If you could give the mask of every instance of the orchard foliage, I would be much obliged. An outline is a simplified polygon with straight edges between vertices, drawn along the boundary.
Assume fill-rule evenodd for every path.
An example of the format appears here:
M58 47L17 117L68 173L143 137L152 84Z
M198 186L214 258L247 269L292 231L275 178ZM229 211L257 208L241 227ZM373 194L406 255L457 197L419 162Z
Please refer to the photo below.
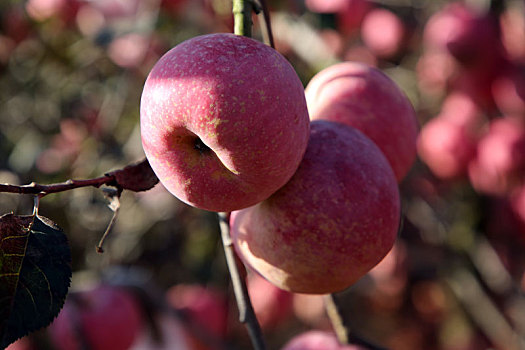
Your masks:
M276 51L289 63L299 96L305 87L310 119L331 120L340 134L371 139L385 156L373 163L376 168L394 168L360 178L347 175L367 158L362 148L350 162L343 149L357 148L357 142L314 141L329 148L319 162L308 148L305 166L278 157L283 150L304 154L304 139L288 135L257 164L251 170L280 161L282 183L242 210L236 198L221 198L226 210L241 209L231 215L232 237L240 258L237 263L268 349L494 349L524 348L525 230L525 4L520 0L303 0L268 0ZM89 348L93 350L196 349L250 349L253 339L240 324L227 266L224 262L216 214L189 206L172 195L146 160L141 138L140 107L144 84L154 65L171 49L188 40L215 33L232 33L234 25L231 0L9 0L0 3L0 348L34 350ZM283 77L280 93L270 87L260 95L265 78L276 77L268 70L261 76L245 74L244 102L259 102L249 113L272 111L263 130L290 132L294 128L279 113L290 112L292 103L279 107L276 98L290 93ZM301 294L308 289L287 291L298 271L302 275L298 282L320 286L316 279L344 275L346 280L336 286L331 295ZM322 83L328 93L308 97L308 91L322 73L346 61L355 71ZM388 240L379 249L370 243L367 227L384 225L389 220ZM323 242L339 222L361 235L347 246L343 234ZM253 17L253 40L263 43L267 35L262 14ZM208 139L186 145L198 156L209 155ZM235 76L260 68L262 64L237 62ZM354 255L369 249L377 254L362 267ZM183 113L196 113L201 94L191 96ZM245 126L244 140L256 140L260 126ZM371 201L381 175L389 186ZM376 202L386 205L397 201L386 220ZM315 179L300 175L312 164L318 167ZM247 250L247 222L256 249ZM228 155L232 170L243 156ZM240 148L256 154L271 138L253 148ZM256 188L269 179L249 180ZM231 100L211 108L217 113ZM339 189L350 187L350 200ZM345 267L355 273L349 282ZM377 77L373 82L364 78L367 73ZM240 100L234 112L245 106ZM216 65L217 72L230 68Z

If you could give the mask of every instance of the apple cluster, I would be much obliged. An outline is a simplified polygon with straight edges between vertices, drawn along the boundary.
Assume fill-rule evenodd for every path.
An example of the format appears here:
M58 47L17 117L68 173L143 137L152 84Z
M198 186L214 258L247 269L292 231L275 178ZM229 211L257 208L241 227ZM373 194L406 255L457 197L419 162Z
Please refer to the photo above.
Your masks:
M425 123L419 136L417 148L419 156L437 178L449 182L465 180L481 195L505 201L513 219L520 227L517 231L525 232L525 219L523 201L525 190L525 43L523 34L516 33L516 29L523 20L523 16L518 9L510 6L500 13L493 11L480 12L467 4L458 2L446 5L430 17L423 31L423 53L417 66L420 86L425 93L441 100L440 111Z
M164 186L173 194L186 203L205 210L231 213L230 222L232 239L238 255L245 263L278 287L292 292L318 294L340 291L356 282L385 256L395 241L400 221L400 202L398 184L408 172L415 158L418 126L411 103L392 80L379 70L363 64L348 62L327 67L312 78L305 90L294 69L277 51L253 39L229 34L210 34L189 39L167 52L152 69L146 81L141 100L141 131L143 147L150 164Z

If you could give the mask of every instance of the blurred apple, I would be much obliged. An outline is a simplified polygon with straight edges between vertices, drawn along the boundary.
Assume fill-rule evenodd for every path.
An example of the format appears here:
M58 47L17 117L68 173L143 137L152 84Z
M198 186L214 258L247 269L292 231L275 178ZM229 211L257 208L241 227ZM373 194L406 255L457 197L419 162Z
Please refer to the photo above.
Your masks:
M425 26L423 36L423 42L426 47L450 52L458 61L469 65L491 59L501 48L501 44L499 40L497 19L489 14L485 15L479 15L471 8L467 4L459 2L453 2L446 5L439 11L433 14L428 20Z
M361 36L364 43L377 57L385 59L393 58L403 50L405 44L407 33L404 23L396 14L386 9L377 8L368 12L364 18L361 25Z
M457 73L458 65L454 58L447 52L438 50L437 50L426 50L419 56L416 68L419 88L426 94L440 97L446 93L451 78Z
M358 31L365 16L374 6L371 1L367 0L347 0L345 6L340 9L336 14L337 28L344 36L350 36L354 34ZM317 2L324 2L321 0Z
M525 182L525 126L522 118L502 117L491 121L489 129L487 133L479 142L477 148L477 155L475 159L469 163L468 174L473 187L480 192L490 194L503 194L507 193Z
M250 273L247 283L247 287L253 308L258 321L262 329L274 329L290 318L292 311L293 294L277 287L258 274L256 273Z
M458 123L453 120L453 116L439 115L428 122L423 126L418 138L417 148L419 156L423 161L437 177L444 179L454 179L466 176L468 164L475 156L477 143L479 138L479 133L475 125L468 123Z
M28 0L25 4L26 11L30 18L36 21L44 21L53 18L58 18L67 23L71 22L75 17L80 5L77 0Z
M511 60L516 61L525 59L525 17L520 6L513 6L509 3L504 12L500 16L500 23L502 43Z
M204 334L208 334L218 339L224 339L227 328L227 319L228 311L226 298L220 291L195 284L179 284L169 288L166 292L166 297L169 304L176 309L183 312L189 319L190 323L196 327L202 330Z
M331 332L316 330L312 330L300 334L292 338L289 342L285 344L282 350L365 350L364 348L354 345L344 345L340 344L335 335Z
M304 294L298 293L293 293L293 311L296 318L306 325L319 329L330 329L332 326L326 312L325 304L323 295Z
M142 313L140 306L134 296L122 288L104 285L99 285L92 289L75 292L70 292L63 308L56 319L49 327L49 333L54 345L60 350L79 350L87 346L93 350L127 350L134 342L140 333L143 326Z
M118 65L125 68L131 68L140 66L142 64L149 46L149 38L143 35L135 33L130 33L117 38L111 42L108 48L108 55L111 59L114 62Z
M525 66L510 65L503 70L492 83L492 93L496 104L500 111L505 115L520 115L525 116Z
M266 200L254 206L231 213L231 223L233 243L241 259L249 266L280 288L298 293L325 294L343 290L353 284L381 260L391 248L396 238L399 222L400 208L398 187L394 174L385 157L373 142L356 129L343 124L319 120L311 123L311 134L307 150L299 169L286 185Z

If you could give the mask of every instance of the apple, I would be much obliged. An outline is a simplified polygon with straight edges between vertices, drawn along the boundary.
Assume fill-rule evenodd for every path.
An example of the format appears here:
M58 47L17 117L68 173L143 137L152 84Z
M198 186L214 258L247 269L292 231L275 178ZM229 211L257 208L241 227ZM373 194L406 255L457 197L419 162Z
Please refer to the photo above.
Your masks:
M337 339L335 335L331 332L319 330L310 330L296 336L286 343L282 349L283 350L365 350L361 347L356 345L342 345Z
M459 2L454 2L448 4L429 18L424 28L423 35L423 42L426 49L435 49L449 52L460 62L466 65L475 65L493 59L496 53L500 54L503 47L499 39L498 19L490 14L482 15L478 14L474 9L463 3Z
M508 5L500 16L501 40L506 52L511 59L517 61L525 59L525 17L522 10L519 5L517 6Z
M86 345L92 350L127 350L134 342L140 333L143 326L141 310L137 300L128 292L124 289L107 285L99 285L92 289L75 292L70 292L63 308L56 319L48 328L51 339L58 350L70 350L83 349Z
M273 329L278 328L284 322L289 319L292 313L293 294L277 287L258 274L256 273L251 273L247 281L247 286L251 302L258 321L262 329Z
M468 174L472 185L478 192L495 195L506 194L523 184L525 180L523 174L525 174L525 123L522 117L502 117L491 121L488 132L482 137L478 144L476 157L469 163L468 170Z
M337 29L345 36L352 36L357 31L358 31L365 16L374 6L371 1L367 0L346 0L345 6L340 9L336 14L336 21ZM316 2L324 2L327 0L319 0Z
M386 59L393 58L400 53L404 46L407 34L403 21L394 13L386 9L380 8L376 8L367 13L362 22L361 27L361 36L364 43L377 57Z
M303 323L311 327L325 329L332 327L330 320L327 315L325 303L323 295L293 293L293 312L296 318Z
M358 129L371 139L383 152L390 163L398 181L401 181L410 169L415 159L416 153L416 141L418 130L418 124L415 112L409 100L395 83L379 69L355 62L344 62L327 67L315 75L308 84L305 90L309 113L312 120L322 119L343 123Z
M493 80L491 88L493 97L497 106L502 113L506 115L525 115L525 66L514 65L510 65L505 69Z
M228 312L226 297L217 290L199 285L195 284L178 284L169 288L166 292L166 297L169 304L176 309L185 313L189 319L190 323L201 329L206 333L218 339L223 339L226 333Z
M455 121L452 115L441 114L432 119L423 126L418 138L417 148L419 156L424 163L429 167L433 174L442 179L454 179L466 176L467 172L468 164L476 155L476 148L479 137L478 127L472 123L463 123Z
M145 83L140 105L142 145L153 170L165 187L180 200L196 207L212 211L232 211L253 205L267 198L286 183L296 171L305 151L309 134L309 121L303 86L295 71L285 58L272 48L250 38L225 33L205 35L192 38L178 45L169 51L155 64Z
M311 135L306 153L296 173L288 183L266 200L252 207L232 212L230 220L233 244L240 258L249 266L279 288L297 293L322 294L340 291L352 285L382 259L391 248L396 238L400 216L400 198L395 176L385 157L373 142L356 129L339 123L324 121L313 121L311 125Z

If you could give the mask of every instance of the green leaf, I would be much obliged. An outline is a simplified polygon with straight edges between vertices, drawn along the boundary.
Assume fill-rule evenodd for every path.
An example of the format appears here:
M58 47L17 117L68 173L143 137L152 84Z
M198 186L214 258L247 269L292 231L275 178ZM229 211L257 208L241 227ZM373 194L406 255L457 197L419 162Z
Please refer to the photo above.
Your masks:
M71 254L70 247L64 232L49 219L39 216L17 216L13 214L7 214L0 217L0 349L4 348L19 338L50 324L58 314L64 303L71 280Z

